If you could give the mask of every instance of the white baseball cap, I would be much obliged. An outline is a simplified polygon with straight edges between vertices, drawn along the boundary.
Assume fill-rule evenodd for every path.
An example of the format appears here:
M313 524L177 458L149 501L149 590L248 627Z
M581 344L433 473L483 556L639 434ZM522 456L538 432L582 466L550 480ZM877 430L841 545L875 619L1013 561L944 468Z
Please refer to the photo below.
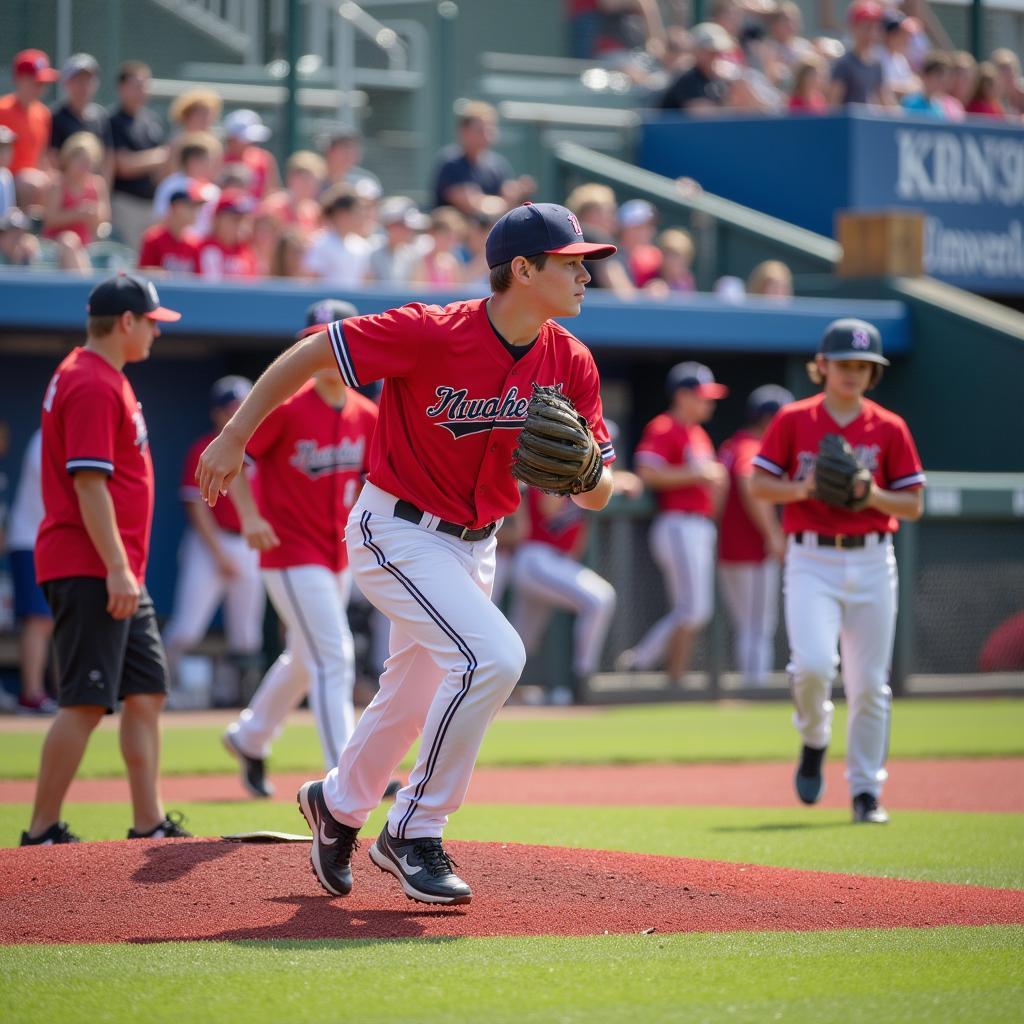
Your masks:
M621 227L630 227L653 222L656 218L656 212L651 203L642 199L633 199L626 202L620 207L618 215Z
M271 136L271 131L262 121L259 115L254 110L243 108L231 112L224 118L224 132L227 137L242 139L247 142L258 143L266 142Z

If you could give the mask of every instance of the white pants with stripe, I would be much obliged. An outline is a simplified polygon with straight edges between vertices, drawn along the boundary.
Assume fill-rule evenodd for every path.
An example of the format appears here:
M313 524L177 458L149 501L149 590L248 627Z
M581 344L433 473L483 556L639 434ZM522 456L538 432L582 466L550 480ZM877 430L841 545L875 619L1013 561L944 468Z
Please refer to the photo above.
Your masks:
M240 748L251 757L269 757L273 741L280 732L288 715L308 695L320 739L326 768L335 765L354 728L352 695L354 678L354 650L346 613L352 579L349 570L336 573L320 565L308 565L263 571L267 592L285 628L286 648L267 672L248 708L241 713L235 738Z
M788 671L791 675L795 708L794 722L805 744L819 748L830 743L833 712L831 689L842 657L842 675L848 706L847 749L847 774L851 795L870 793L878 797L885 779L891 711L890 671L897 609L897 566L891 541L870 540L867 547L847 550L800 545L789 539L784 574L785 617L791 652Z
M595 572L547 544L527 541L516 552L513 571L515 595L510 618L523 641L528 655L536 651L554 606L575 612L573 670L579 678L586 678L597 670L615 607L616 595L614 587Z
M163 640L172 660L194 647L203 637L219 605L224 602L224 633L231 653L250 654L262 650L265 595L259 567L259 554L248 547L242 535L220 531L220 543L239 571L233 579L226 579L219 571L209 548L194 530L188 529L184 535L179 552L179 568L172 614L164 629Z
M349 519L346 536L352 570L363 593L391 622L390 651L376 696L364 712L336 768L328 773L323 792L331 815L348 826L361 827L377 804L396 768L417 737L422 737L415 768L387 817L390 833L400 839L440 836L450 814L462 804L486 729L517 683L526 659L522 641L490 597L495 561L495 538L470 543L393 517L395 498L367 483Z
M669 512L658 515L652 526L650 536L651 552L663 575L671 606L669 611L651 627L633 650L635 667L644 670L652 669L664 662L669 642L676 629L683 626L698 630L707 624L713 614L716 528L712 521L703 516L679 512Z
M722 595L733 625L735 667L742 675L744 684L748 686L764 686L774 666L774 639L778 623L781 565L777 560L769 558L761 562L731 562L719 564L719 577Z

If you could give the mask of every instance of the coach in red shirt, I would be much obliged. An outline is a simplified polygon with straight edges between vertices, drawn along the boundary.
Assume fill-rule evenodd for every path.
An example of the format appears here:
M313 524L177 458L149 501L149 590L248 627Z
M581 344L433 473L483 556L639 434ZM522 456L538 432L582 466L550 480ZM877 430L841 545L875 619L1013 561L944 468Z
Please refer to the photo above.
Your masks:
M60 364L47 387L42 410L42 489L45 512L35 550L37 577L53 613L60 709L44 743L31 824L20 845L49 845L79 841L59 819L62 804L95 725L123 699L120 740L131 789L134 820L128 838L163 838L189 835L166 816L158 794L159 716L167 689L167 669L152 602L144 586L154 500L154 478L143 411L123 370L124 364L147 359L161 323L177 321L181 314L161 307L155 286L143 278L122 274L98 284L89 296L86 345L74 349Z

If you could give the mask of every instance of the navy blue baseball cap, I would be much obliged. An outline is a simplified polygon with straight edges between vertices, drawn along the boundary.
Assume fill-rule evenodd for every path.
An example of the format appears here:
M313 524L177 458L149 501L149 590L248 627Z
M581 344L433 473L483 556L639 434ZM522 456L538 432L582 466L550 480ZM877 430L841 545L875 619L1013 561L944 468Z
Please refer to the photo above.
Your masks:
M696 362L684 362L673 366L666 377L666 390L670 397L681 389L691 390L705 398L717 400L728 396L729 390L726 386L716 382L712 372L707 366Z
M890 366L890 361L883 356L881 338L878 329L871 323L859 319L847 318L834 321L827 327L821 341L818 351L825 359L859 360L877 363L884 366Z
M792 393L783 387L775 384L767 384L759 387L750 394L747 401L746 412L749 421L754 422L766 416L775 414L779 408L794 401L794 397Z
M86 312L91 316L119 316L125 312L132 312L156 321L174 322L182 318L180 313L161 306L158 294L153 282L141 276L122 272L97 284L89 295Z
M325 298L316 301L307 308L306 315L306 326L296 335L298 340L327 329L330 323L359 315L358 311L354 305L347 301L331 298Z
M617 251L615 245L590 243L585 240L579 221L571 211L557 204L526 202L503 215L490 230L486 242L486 258L490 269L512 261L517 256L529 257L541 254L583 255L593 260L609 257Z

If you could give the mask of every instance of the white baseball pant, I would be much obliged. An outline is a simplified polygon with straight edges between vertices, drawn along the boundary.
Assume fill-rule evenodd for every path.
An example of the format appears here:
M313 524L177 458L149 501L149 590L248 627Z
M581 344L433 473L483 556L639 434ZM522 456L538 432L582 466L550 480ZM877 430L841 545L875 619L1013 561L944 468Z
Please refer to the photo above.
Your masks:
M663 575L671 606L669 611L653 625L633 649L635 668L647 670L663 663L672 634L681 626L699 629L706 625L713 613L716 528L714 522L703 516L680 512L667 512L658 516L652 525L650 539L652 554Z
M354 649L346 613L351 585L350 571L334 572L324 566L306 565L279 569L266 569L263 574L268 594L285 628L286 647L262 680L248 707L241 713L234 737L240 749L251 757L269 758L272 743L283 727L286 717L308 695L320 739L326 768L335 765L354 728L352 695L354 678Z
M523 641L527 653L532 654L537 648L554 607L566 609L575 613L573 670L579 678L586 678L596 672L615 608L616 594L614 587L595 572L547 544L527 541L516 552L513 570L514 592L511 620Z
M789 540L784 573L785 616L791 653L787 669L791 676L795 708L794 723L806 745L819 748L829 745L834 707L830 695L841 655L843 680L848 706L847 749L847 776L852 796L867 792L877 797L888 774L885 769L891 714L891 691L888 684L895 630L898 585L896 561L891 540L879 542L875 536L863 549L819 548Z
M780 589L781 565L777 560L769 558L761 562L731 562L719 564L719 576L723 598L733 624L735 664L746 686L764 686L774 666L774 643L778 620Z
M231 653L248 654L262 650L265 595L259 567L259 554L248 547L242 535L220 530L220 543L238 569L238 575L229 581L220 574L209 548L194 530L187 529L179 551L179 568L172 614L164 629L163 640L172 662L194 646L202 639L219 605L224 602L224 633Z
M422 738L415 767L388 816L389 831L399 839L440 836L449 816L464 801L479 748L489 723L514 688L526 660L521 639L490 598L495 562L495 538L470 543L394 517L395 497L367 483L349 518L346 536L352 569L363 594L391 620L390 652L376 697L364 712L336 768L328 773L324 786L324 798L333 817L351 827L363 827L399 763L419 734Z

